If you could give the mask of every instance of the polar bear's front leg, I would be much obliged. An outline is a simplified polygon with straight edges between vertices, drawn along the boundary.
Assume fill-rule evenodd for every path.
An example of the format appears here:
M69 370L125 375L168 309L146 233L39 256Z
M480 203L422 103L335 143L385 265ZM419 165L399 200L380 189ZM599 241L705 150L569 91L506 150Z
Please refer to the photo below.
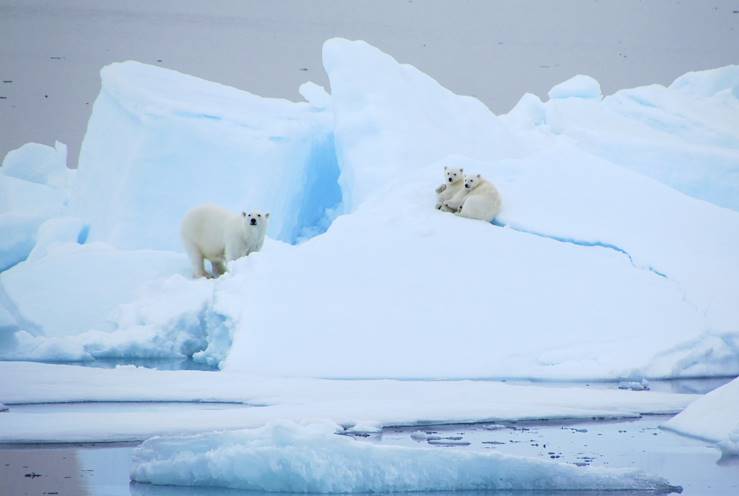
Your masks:
M224 251L224 260L226 264L241 257L245 256L245 245L243 241L237 238L228 240L225 244Z
M467 192L464 188L458 192L451 198L445 202L444 201L444 206L449 209L449 211L453 212L457 212L461 207L466 197Z

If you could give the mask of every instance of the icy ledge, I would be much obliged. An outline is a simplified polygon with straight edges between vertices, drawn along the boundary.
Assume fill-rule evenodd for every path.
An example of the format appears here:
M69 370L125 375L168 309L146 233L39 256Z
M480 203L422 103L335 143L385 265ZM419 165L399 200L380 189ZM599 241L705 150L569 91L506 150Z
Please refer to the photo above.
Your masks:
M705 440L715 443L724 457L739 456L739 377L729 383L705 395L668 421L663 427L680 434Z
M131 477L133 481L162 485L217 487L272 492L319 493L356 493L477 490L639 490L665 493L682 490L663 479L629 469L580 468L572 465L490 452L382 445L335 434L339 426L329 422L304 425L291 422L275 422L261 428L176 438L153 438L143 443L134 453Z

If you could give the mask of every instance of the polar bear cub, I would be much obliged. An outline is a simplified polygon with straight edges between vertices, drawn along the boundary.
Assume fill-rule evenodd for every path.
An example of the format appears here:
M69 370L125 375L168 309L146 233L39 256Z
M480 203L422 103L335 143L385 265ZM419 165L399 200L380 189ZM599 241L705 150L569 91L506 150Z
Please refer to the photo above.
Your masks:
M466 175L464 179L464 189L452 198L446 202L446 206L460 216L491 222L500 211L501 205L501 198L499 193L495 186L480 175L480 173L475 175Z
M450 168L446 166L444 168L444 176L445 180L443 184L436 188L437 198L436 209L444 211L455 211L445 206L445 202L452 199L455 195L464 190L464 168Z
M181 235L184 246L192 264L195 277L211 277L204 269L204 260L210 260L212 267L213 277L217 277L225 273L226 263L261 249L263 244L270 214L258 211L236 214L215 205L206 204L191 209L184 217L181 226Z

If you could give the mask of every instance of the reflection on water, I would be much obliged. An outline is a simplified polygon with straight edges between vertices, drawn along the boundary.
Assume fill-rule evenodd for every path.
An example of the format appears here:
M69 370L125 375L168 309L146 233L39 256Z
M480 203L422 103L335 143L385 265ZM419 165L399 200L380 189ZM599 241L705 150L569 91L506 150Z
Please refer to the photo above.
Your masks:
M63 364L74 365L97 368L113 368L126 365L163 370L189 370L212 371L218 370L216 367L194 361L190 358L103 358L90 361L80 362L44 361L43 363Z
M84 479L85 474L77 456L81 450L74 448L36 448L32 449L16 448L0 449L0 495L14 496L19 495L66 495L83 496L92 495L88 492L86 483Z

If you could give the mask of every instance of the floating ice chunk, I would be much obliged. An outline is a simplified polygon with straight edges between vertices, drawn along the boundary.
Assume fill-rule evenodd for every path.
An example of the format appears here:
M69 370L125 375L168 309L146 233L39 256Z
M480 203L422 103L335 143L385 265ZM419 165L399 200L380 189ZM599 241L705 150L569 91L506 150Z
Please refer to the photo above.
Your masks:
M646 379L642 379L639 381L622 381L618 383L618 389L623 389L635 391L645 391L650 389L649 383Z
M429 436L426 432L422 431L418 430L420 431L415 431L410 434L411 439L412 439L419 442L427 440Z
M68 187L69 176L73 173L67 167L66 163L67 157L67 145L57 141L54 147L36 143L28 143L7 153L0 168L0 174L13 177L35 183L49 185L55 187Z
M290 422L274 422L261 428L176 438L151 438L134 451L131 475L133 481L164 485L222 487L254 491L304 493L359 493L474 490L636 490L669 491L678 489L663 479L629 469L582 468L571 465L530 458L509 456L487 451L382 445L334 434L338 427L330 422L302 425Z
M596 79L586 75L577 75L569 79L552 87L548 94L551 99L578 98L587 99L602 99L602 95L600 85Z
M730 65L709 70L689 72L677 78L668 88L677 90L690 95L708 97L713 96L720 92L727 90L736 98L739 98L739 65Z
M738 427L718 443L718 446L722 453L722 457L734 457L739 456L739 427Z

